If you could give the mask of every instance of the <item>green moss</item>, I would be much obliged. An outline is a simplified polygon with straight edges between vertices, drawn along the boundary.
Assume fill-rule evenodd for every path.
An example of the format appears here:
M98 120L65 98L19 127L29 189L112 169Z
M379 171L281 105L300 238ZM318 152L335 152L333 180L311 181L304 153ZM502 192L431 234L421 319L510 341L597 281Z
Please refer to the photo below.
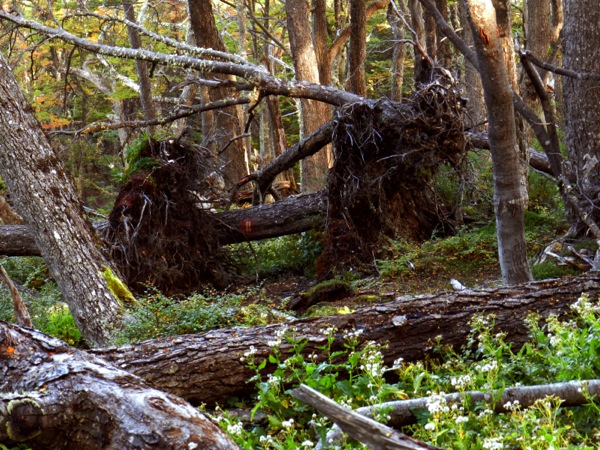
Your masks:
M305 317L322 317L340 315L346 315L351 314L355 311L348 308L350 307L344 306L338 307L325 304L318 304L310 307L306 312Z
M319 283L312 287L304 293L302 295L309 299L309 304L315 304L324 301L330 301L343 298L351 295L353 291L350 282L337 279L332 279Z
M102 273L103 276L107 283L107 286L114 297L123 305L128 305L130 306L136 304L136 300L131 292L119 277L116 276L112 270L108 267L104 267Z
M376 295L367 294L363 294L363 295L356 296L354 300L356 303L369 302L377 302L381 300L381 297L380 297Z

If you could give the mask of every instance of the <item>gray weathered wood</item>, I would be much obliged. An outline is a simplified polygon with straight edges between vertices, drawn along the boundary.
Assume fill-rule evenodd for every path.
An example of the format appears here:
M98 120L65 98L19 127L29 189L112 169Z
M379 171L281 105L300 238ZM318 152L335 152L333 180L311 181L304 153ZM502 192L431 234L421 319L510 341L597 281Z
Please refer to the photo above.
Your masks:
M292 391L292 396L316 409L323 415L335 422L341 429L351 437L365 444L370 448L376 449L425 450L440 449L419 441L365 416L357 413L340 405L306 385L302 385Z

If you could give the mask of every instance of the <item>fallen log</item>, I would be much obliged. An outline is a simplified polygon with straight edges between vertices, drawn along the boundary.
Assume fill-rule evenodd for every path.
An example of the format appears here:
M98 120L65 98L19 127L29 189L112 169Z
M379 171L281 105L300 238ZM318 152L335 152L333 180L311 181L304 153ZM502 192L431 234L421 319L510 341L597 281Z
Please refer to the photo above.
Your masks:
M0 442L9 446L25 443L34 448L53 449L73 448L88 449L168 449L234 449L238 447L224 432L196 409L181 399L152 388L138 377L119 369L88 353L69 347L62 342L33 331L0 322L0 438Z
M382 350L388 364L401 357L406 361L414 361L432 353L435 339L441 335L441 343L459 347L465 343L470 329L470 322L474 315L495 315L496 327L507 333L507 340L517 348L528 340L528 331L523 319L529 314L535 312L546 318L549 314L564 315L583 292L594 298L600 296L600 277L598 272L591 272L577 277L539 281L522 285L481 290L467 290L413 297L399 297L390 302L358 310L354 314L297 320L288 325L295 327L295 335L304 337L307 341L302 354L322 354L320 348L327 340L321 331L330 326L337 327L335 349L343 348L343 332L362 329L362 339L388 345ZM92 353L144 379L159 389L181 396L194 404L223 402L230 397L247 394L254 389L247 381L254 375L239 358L253 346L257 361L268 356L271 350L267 342L276 340L280 325L269 326L215 330L202 334L163 338L123 347L93 350ZM291 349L284 343L281 350L285 353ZM271 365L267 364L266 370L272 370Z
M271 238L320 228L323 222L327 205L327 200L323 192L288 198L275 203L214 214L213 218L220 230L219 242L223 245ZM0 225L0 255L13 256L40 256L40 251L28 225ZM97 227L101 227L103 223L96 223Z

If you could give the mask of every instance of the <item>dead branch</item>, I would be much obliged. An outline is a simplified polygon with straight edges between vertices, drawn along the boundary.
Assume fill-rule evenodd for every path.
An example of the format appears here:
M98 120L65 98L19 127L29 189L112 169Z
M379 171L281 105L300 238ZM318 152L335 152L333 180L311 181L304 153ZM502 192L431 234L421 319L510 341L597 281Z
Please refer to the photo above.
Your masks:
M343 407L315 390L305 385L301 385L300 387L291 391L292 396L318 410L321 414L335 422L339 427L351 437L366 445L370 448L378 448L405 450L434 450L439 448L426 444L363 415Z
M15 285L10 278L3 266L0 263L0 275L9 288L13 302L14 315L18 324L23 327L29 328L33 328L33 326L30 315L26 306L18 290Z
M467 403L472 407L478 404L486 403L496 413L504 413L509 412L514 408L525 409L530 407L537 401L549 397L557 397L561 402L560 407L572 407L585 405L592 401L600 402L600 380L596 379L530 386L517 386L488 392L476 391L470 391L446 394L443 399L450 406L454 404L461 405ZM389 424L395 428L417 423L417 418L413 412L426 409L431 400L431 396L407 400L387 402L373 406L357 408L354 412L372 418L378 409L385 408L387 413L390 417ZM334 427L327 433L326 444L331 445L343 438L338 427Z

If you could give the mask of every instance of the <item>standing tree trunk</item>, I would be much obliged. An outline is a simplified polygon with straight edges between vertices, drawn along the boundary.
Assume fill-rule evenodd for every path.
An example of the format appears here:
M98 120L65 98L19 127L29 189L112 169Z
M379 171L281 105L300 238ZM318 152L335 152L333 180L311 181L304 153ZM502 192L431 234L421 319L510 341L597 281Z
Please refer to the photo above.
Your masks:
M113 328L118 325L120 318L120 304L111 293L103 273L110 265L98 248L98 243L90 225L82 216L82 207L52 147L43 133L31 107L23 95L6 61L0 56L0 174L6 183L19 212L34 229L36 241L53 276L56 280L78 326L89 345L107 345L110 341Z
M242 122L242 112L238 106L232 106L217 111L211 114L203 114L203 139L208 140L214 140L218 157L222 159L222 171L227 187L231 187L240 179L247 175L248 171L246 148L244 139L230 140L243 134ZM197 46L226 52L227 50L215 23L211 0L188 0L188 7L191 27ZM208 93L209 99L204 100L216 101L228 98L236 92L232 88L220 87L211 89ZM214 78L224 80L229 77L222 75L214 75ZM207 124L204 119L204 115L209 119ZM212 116L214 123L210 120Z
M320 83L318 64L310 29L310 14L308 0L287 0L285 4L286 12L286 20L296 75L297 81L306 81L314 83ZM323 188L326 182L330 161L330 150L327 148L302 161L302 168L301 183L303 192L314 192ZM313 100L301 99L300 103L301 115L301 136L308 136L320 126L329 120L330 110L328 105Z
M565 78L563 82L564 112L566 139L570 159L575 163L577 174L577 186L583 197L589 201L582 205L597 223L600 219L599 200L600 192L600 148L598 136L600 136L600 89L597 81L586 79ZM597 72L598 52L600 11L596 2L591 0L566 0L564 4L563 57L563 64L566 68L580 72ZM577 227L577 232L582 233L588 228L580 221ZM587 20L580 20L583 16Z
M528 281L531 277L527 259L527 252L524 231L524 213L527 202L527 194L521 182L521 166L519 158L513 103L513 95L506 69L496 18L496 13L491 0L469 0L469 10L472 29L475 36L475 45L488 113L489 123L489 138L492 157L494 180L494 206L496 218L499 258L504 283L511 285Z
M405 13L405 7L404 0L399 0L397 3L393 1L389 3L387 13L387 19L393 33L394 39L394 43L392 61L392 70L391 91L390 98L395 101L402 101L402 91L404 79L404 60L406 57L406 44L400 41L405 40L405 28L400 16L400 12Z
M487 130L487 112L483 95L483 89L478 69L465 58L464 65L464 77L463 90L464 94L467 99L466 111L466 127L474 131L483 131ZM460 0L459 5L459 12L462 29L462 37L466 44L471 48L474 44L474 40L473 33L468 22L468 6L465 0Z
M361 96L366 97L366 75L365 71L366 51L366 9L364 0L350 0L350 31L351 35L348 55L349 73L346 85L347 90Z
M152 90L148 68L148 62L136 59L136 70L138 77L138 82L140 89L140 101L142 108L142 112L145 120L154 120L156 117L156 111L152 95ZM133 26L128 26L127 31L130 44L132 49L137 49L142 47L141 39L137 30ZM132 23L136 23L136 18L134 8L134 3L128 0L124 0L122 4L125 18ZM156 127L149 127L150 134L154 134Z

